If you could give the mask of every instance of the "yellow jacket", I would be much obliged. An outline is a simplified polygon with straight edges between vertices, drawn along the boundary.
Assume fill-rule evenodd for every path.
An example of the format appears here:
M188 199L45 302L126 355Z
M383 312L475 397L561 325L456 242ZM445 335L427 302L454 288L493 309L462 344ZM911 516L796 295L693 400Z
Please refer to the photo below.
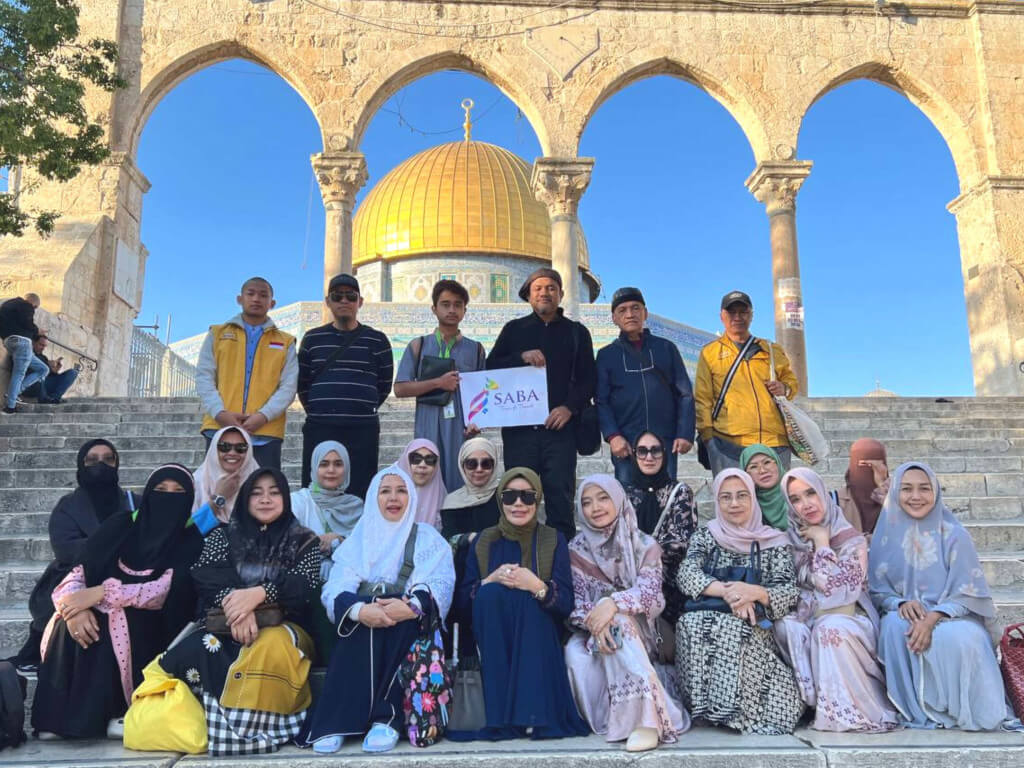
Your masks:
M724 336L702 347L696 377L695 398L698 433L705 441L716 435L733 443L744 446L760 443L773 447L788 445L785 427L777 406L766 387L770 377L769 357L766 340L755 339L760 348L747 360L740 363L727 393L717 420L712 426L711 415L725 379L739 351L733 341ZM787 397L792 400L798 392L798 383L783 348L772 342L777 379L788 387Z

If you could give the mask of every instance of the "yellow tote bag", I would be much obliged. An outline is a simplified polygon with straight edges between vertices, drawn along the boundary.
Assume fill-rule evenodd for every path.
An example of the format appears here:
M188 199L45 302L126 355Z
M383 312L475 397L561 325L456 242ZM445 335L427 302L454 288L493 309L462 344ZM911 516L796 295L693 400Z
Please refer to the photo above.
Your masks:
M184 682L168 674L158 663L158 658L149 663L143 671L144 680L132 695L132 703L125 716L124 729L124 746L129 749L147 751L170 751L196 754L206 752L208 743L205 714L202 706Z

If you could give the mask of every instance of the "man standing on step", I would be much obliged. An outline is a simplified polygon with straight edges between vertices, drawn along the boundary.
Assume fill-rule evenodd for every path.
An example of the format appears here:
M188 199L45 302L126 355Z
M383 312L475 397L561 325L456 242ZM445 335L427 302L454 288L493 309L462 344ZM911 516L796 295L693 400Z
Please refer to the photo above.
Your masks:
M583 324L565 317L559 305L563 295L561 275L553 269L539 268L529 276L519 291L520 298L529 302L533 310L529 315L510 321L503 327L487 360L488 370L530 365L546 368L549 415L543 426L506 427L502 429L505 467L525 466L538 473L542 481L547 524L559 530L570 540L575 534L574 506L577 454L574 420L594 395L596 372L591 334Z
M673 454L664 458L670 478L676 480L677 466L676 455L690 451L694 439L695 415L692 386L678 349L671 341L651 334L645 326L648 314L643 295L637 287L624 287L616 290L612 300L612 320L620 330L619 338L597 353L597 388L596 397L602 434L610 445L616 478L624 485L632 480L632 446L640 435L649 431L657 435Z
M695 396L698 434L707 451L707 458L714 476L726 467L738 467L740 454L745 446L759 443L774 448L784 467L789 469L791 454L786 429L773 396L783 396L791 400L797 395L798 383L783 348L775 343L754 338L750 333L753 311L750 297L742 291L733 291L722 297L720 317L724 327L724 336L703 346L698 362ZM771 376L771 359L774 355L775 377Z
M330 281L325 302L334 319L331 323L310 330L303 336L299 352L299 378L298 395L307 414L303 432L302 487L308 486L311 479L311 457L313 449L324 440L336 440L347 447L350 458L348 493L363 498L373 476L377 472L380 432L379 409L391 392L394 366L390 342L386 334L358 322L357 315L363 303L357 278L348 274L339 274Z
M465 316L470 297L466 288L455 280L439 280L432 289L432 311L439 324L433 334L413 339L407 346L400 363L394 387L395 395L400 398L416 397L414 437L428 439L435 443L441 452L441 470L446 489L451 492L465 485L458 464L458 455L466 437L479 431L475 425L465 428L460 396L458 392L459 373L484 370L486 355L482 344L462 336L459 326Z
M39 296L33 293L27 293L24 298L16 297L4 302L0 307L0 335L11 358L11 372L3 409L4 414L15 414L19 395L25 389L42 380L47 376L49 369L44 362L36 357L33 352L33 340L38 332L34 319L35 311L41 304Z
M252 277L244 283L236 300L242 311L224 324L212 326L200 352L196 375L196 386L205 412L201 430L208 446L217 429L227 426L240 427L252 435L255 458L261 467L280 468L282 446L286 428L286 411L295 398L298 368L294 337L278 329L267 313L275 306L272 285L263 277Z

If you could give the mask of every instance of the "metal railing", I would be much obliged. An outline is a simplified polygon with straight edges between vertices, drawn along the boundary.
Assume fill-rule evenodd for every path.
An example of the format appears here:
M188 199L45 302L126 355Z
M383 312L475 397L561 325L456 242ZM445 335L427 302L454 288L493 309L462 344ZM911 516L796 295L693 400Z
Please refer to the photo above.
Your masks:
M186 361L165 345L154 335L134 326L132 336L129 381L129 397L170 397L193 396L197 394L195 385L196 367Z
M67 344L53 337L50 333L45 333L50 347L70 353L70 356L78 360L70 366L80 371L85 370L93 372L97 371L99 366L99 361L78 349ZM52 359L56 357L52 352L46 356Z

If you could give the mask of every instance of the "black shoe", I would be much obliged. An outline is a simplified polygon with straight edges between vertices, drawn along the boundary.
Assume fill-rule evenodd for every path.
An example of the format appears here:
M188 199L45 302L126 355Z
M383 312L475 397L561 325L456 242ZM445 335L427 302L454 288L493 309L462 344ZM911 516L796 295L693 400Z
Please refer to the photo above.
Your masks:
M14 414L18 412L16 407L13 407L15 408L5 406L3 409L3 413L8 414Z

